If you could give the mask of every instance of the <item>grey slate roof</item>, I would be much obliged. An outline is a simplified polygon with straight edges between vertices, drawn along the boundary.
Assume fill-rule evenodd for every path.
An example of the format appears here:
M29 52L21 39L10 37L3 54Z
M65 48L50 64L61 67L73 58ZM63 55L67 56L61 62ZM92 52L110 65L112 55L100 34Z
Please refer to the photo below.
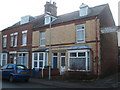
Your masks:
M52 21L52 25L58 24L62 23L76 20L81 19L92 17L99 16L104 9L105 7L110 6L108 4L104 4L102 5L101 5L93 7L89 7L89 9L90 13L86 16L80 17L79 15L79 11L76 11L69 13L57 16L57 18L53 23ZM42 14L42 15L37 16L32 19L31 20L29 23L35 23L40 22L33 27L33 30L39 28L46 26L47 26L49 25L45 25L44 22L44 15L46 14ZM17 21L17 23L3 30L5 30L13 28L21 26L19 21L18 23ZM23 25L25 25L24 23Z
M108 4L105 4L97 6L93 7L90 7L89 9L90 13L86 16L80 17L79 15L79 11L76 11L62 15L58 16L56 20L53 22L52 21L52 25L58 24L71 21L81 19L92 17L99 16L101 14L102 10L104 10L105 7L109 5ZM49 26L47 25L42 25L38 24L40 25L34 27L33 29L40 28L45 26Z

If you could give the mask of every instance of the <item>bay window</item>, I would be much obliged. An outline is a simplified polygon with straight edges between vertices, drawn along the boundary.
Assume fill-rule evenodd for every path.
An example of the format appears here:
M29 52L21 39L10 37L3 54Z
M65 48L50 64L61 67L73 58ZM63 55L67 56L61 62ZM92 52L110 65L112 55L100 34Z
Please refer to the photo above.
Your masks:
M88 50L74 50L76 51L71 51L67 52L69 53L69 60L68 63L69 61L68 68L69 70L78 71L89 71L90 69L90 51Z
M0 66L5 66L3 65L7 64L7 53L1 53L0 56Z
M48 59L47 61L48 57L47 59L48 55L48 54L44 52L36 52L32 54L32 58L33 56L32 61L32 68L38 68L43 69L45 65L46 67L48 64Z

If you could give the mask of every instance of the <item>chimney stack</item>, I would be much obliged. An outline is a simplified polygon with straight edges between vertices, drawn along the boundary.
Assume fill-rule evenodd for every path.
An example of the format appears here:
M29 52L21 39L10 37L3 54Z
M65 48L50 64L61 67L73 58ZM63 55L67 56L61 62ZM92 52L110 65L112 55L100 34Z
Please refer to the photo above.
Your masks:
M44 6L45 8L45 14L48 12L52 14L50 15L57 16L57 7L55 2L51 3L53 2L48 2L48 0Z

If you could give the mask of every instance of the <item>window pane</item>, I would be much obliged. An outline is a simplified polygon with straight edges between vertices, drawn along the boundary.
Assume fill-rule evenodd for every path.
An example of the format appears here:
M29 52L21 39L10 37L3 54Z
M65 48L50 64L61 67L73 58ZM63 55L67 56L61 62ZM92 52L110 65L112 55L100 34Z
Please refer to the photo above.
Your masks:
M11 36L11 46L13 46L13 36Z
M43 53L39 53L39 60L43 60Z
M34 62L34 67L37 67L37 62Z
M53 53L53 56L57 56L57 53Z
M77 31L77 40L79 40L83 41L84 39L84 31L80 30L82 31Z
M36 53L34 53L34 60L37 60L38 54Z
M65 66L65 57L61 57L61 66Z
M65 53L61 53L61 56L65 56Z
M86 70L86 59L84 58L70 58L70 69L75 70Z
M39 62L39 67L43 67L43 62Z
M15 35L14 38L14 46L17 46L17 35Z
M78 54L79 58L81 56L85 56L85 52L79 52Z
M27 41L27 33L23 33L22 36L22 45L25 45Z
M76 57L77 55L77 53L70 53L70 57Z
M40 32L40 45L45 45L45 32Z

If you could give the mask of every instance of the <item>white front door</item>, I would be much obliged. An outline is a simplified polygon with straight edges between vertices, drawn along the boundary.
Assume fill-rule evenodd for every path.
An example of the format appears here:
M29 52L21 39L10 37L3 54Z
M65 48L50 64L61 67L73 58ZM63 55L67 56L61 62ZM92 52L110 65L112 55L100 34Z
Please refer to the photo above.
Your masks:
M61 53L60 62L60 73L61 75L64 74L65 70L65 64L66 60L65 62L66 56L65 58L65 53Z

